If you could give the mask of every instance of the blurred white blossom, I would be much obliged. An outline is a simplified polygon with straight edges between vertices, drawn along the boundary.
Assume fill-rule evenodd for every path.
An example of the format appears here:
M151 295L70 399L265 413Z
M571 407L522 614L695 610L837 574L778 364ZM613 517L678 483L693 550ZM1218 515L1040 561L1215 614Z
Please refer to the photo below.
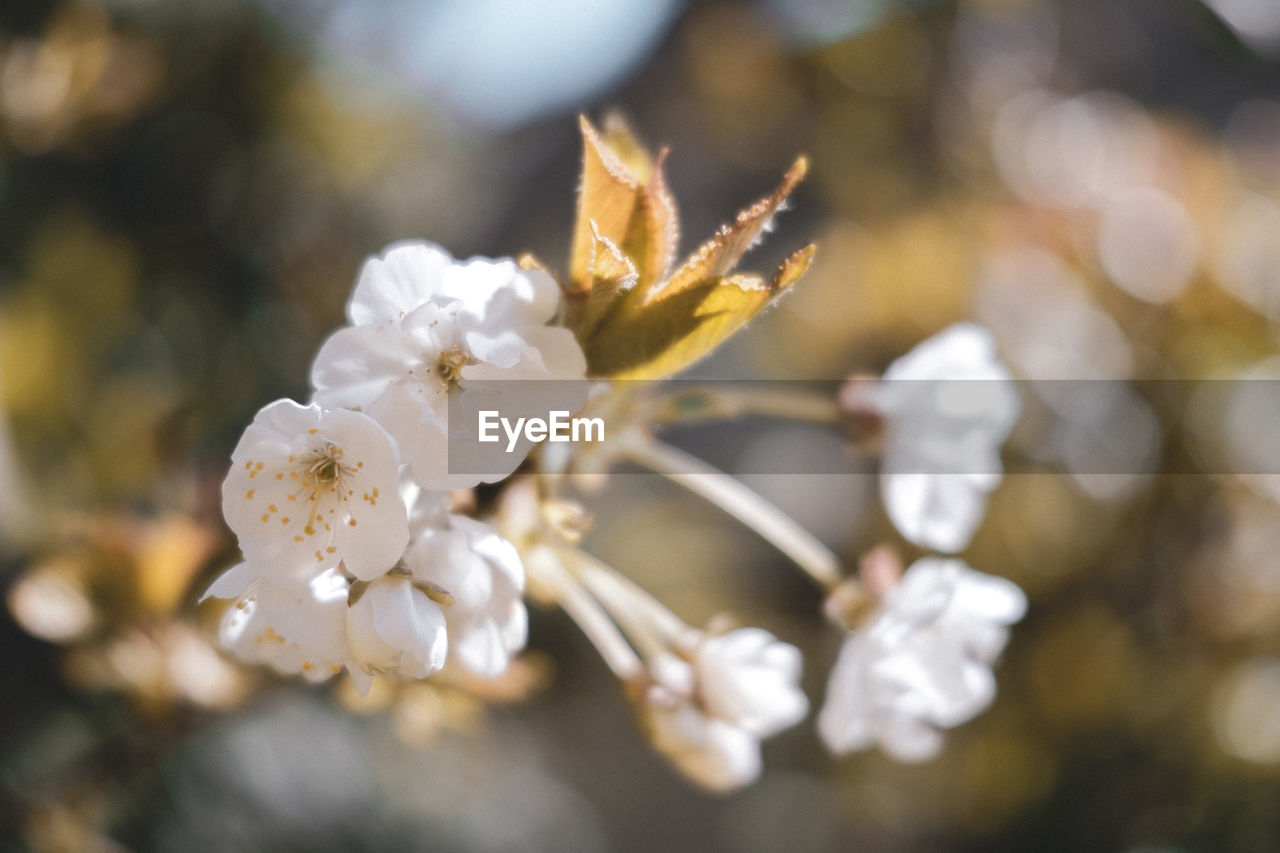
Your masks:
M571 330L545 325L557 311L559 290L549 275L535 270L522 270L511 260L474 259L460 263L434 244L407 241L365 262L347 309L351 325L331 335L317 355L312 372L316 400L326 406L359 409L382 424L398 443L404 460L424 489L465 488L507 476L524 459L521 452L501 456L508 469L480 474L450 473L448 406L452 397L470 411L469 382L487 380L582 379L586 361ZM505 410L504 391L489 385L482 393L484 408Z
M348 583L335 569L325 570L309 582L266 579L248 562L234 566L218 578L206 593L204 597L235 598L235 603L225 612L218 636L223 646L245 661L268 664L281 673L302 676L312 681L326 680L349 664L346 625ZM351 675L358 676L354 666Z
M800 722L808 711L808 700L796 685L801 674L802 656L796 647L779 641L766 630L748 627L706 638L696 646L693 657L704 704L710 715L734 721L742 728L759 737L766 737Z
M897 529L912 543L944 552L958 552L968 544L985 513L987 497L1002 478L1000 448L1018 418L1020 401L1011 376L997 357L994 341L986 330L973 324L957 324L934 336L891 364L880 383L867 387L873 409L884 422L884 443L880 485L886 511Z
M831 675L826 700L818 719L819 732L829 749L837 753L855 752L878 744L897 761L915 762L929 760L940 751L943 739L939 730L954 727L976 716L993 701L997 689L991 667L1007 641L1007 626L1018 621L1025 613L1026 599L1020 588L1008 580L975 571L958 559L927 557L916 561L887 593L869 621L847 637Z
M760 740L798 723L808 712L808 700L798 685L802 661L799 650L759 628L745 628L700 638L686 660L668 656L651 667L655 680L642 695L640 710L654 745L696 783L713 791L730 791L752 782L761 770Z
M1097 251L1101 266L1114 283L1136 298L1152 303L1165 303L1181 295L1189 285L1198 268L1200 257L1200 234L1189 210L1180 200L1158 188L1142 187L1109 199L1102 210L1097 235Z

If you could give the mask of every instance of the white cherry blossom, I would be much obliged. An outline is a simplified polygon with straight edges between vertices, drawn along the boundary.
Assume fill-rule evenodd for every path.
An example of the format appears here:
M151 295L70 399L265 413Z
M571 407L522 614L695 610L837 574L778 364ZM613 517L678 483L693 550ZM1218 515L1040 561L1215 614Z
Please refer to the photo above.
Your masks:
M759 628L742 628L718 635L700 636L685 661L672 655L650 663L654 683L644 690L639 709L653 744L689 778L711 791L730 791L755 781L761 770L760 740L798 723L808 713L808 700L798 685L802 660L799 650Z
M696 647L693 657L703 703L711 716L734 721L738 726L758 737L766 737L800 722L808 712L808 699L798 686L802 665L802 655L796 647L779 641L770 633L758 628L740 628L720 635L708 637Z
M1020 401L1010 373L998 359L991 334L978 325L956 324L926 341L890 365L879 384L863 386L872 399L867 402L883 421L884 442L880 482L882 498L890 519L904 537L915 544L950 554L965 549L983 518L989 493L998 485L1002 474L1000 448L1018 419Z
M525 573L519 553L488 524L463 516L447 515L438 522L426 524L417 531L404 557L404 564L411 572L415 581L439 590L449 597L443 611L448 625L450 654L468 669L482 676L496 676L506 669L512 656L524 647L527 636L527 613L523 600Z
M462 405L464 411L505 408L529 415L529 387L491 385L470 396L474 383L490 380L583 379L586 361L571 330L546 325L557 309L559 292L555 282L544 272L520 269L511 259L455 261L442 248L424 242L393 244L382 257L370 258L362 269L347 311L353 325L335 332L320 349L311 371L316 400L327 406L360 409L381 423L396 438L405 461L425 489L464 488L505 477L522 461L523 453L502 454L497 463L505 468L479 474L449 472L449 401ZM556 395L572 397L549 408L573 409L585 402L585 382L580 393L557 386ZM503 400L514 394L527 399Z
M311 681L322 681L341 671L349 659L346 632L348 583L335 569L326 570L307 582L292 580L278 581L260 576L255 567L246 562L232 567L212 584L204 597L235 598L235 602L225 613L219 629L219 640L224 647L246 662L268 664L283 674L300 675Z
M346 627L351 656L356 664L367 674L379 671L405 678L424 678L443 667L448 647L445 618L440 606L414 584L408 575L391 574L370 582L349 606L346 616Z
M399 492L399 468L395 443L377 423L359 412L323 409L317 404L303 407L287 399L264 406L244 433L232 455L232 468L222 486L223 512L229 526L237 533L246 560L267 576L305 578L343 563L349 572L362 580L376 577L391 568L401 556L409 536L407 511Z
M706 714L688 702L670 701L660 697L650 697L646 705L645 721L652 744L695 783L711 791L730 792L751 783L761 774L762 762L759 739L741 727Z
M951 728L974 717L992 703L997 689L991 667L1007 642L1008 626L1020 620L1026 609L1026 598L1020 589L1009 580L974 571L959 559L928 557L917 560L888 592L867 624L847 636L831 675L826 700L818 719L819 732L829 749L837 753L855 752L878 744L894 758L908 762L925 761L935 756L942 747L941 729Z

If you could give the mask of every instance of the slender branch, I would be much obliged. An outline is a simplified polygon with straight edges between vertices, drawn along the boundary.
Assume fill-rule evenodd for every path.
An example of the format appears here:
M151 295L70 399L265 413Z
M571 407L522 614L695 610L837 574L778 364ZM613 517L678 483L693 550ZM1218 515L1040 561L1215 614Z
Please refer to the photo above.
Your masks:
M644 660L652 662L671 652L670 646L659 635L645 613L636 606L636 602L616 586L602 580L605 574L589 568L582 572L581 578L585 586L596 598L622 630Z
M584 584L610 612L628 634L638 633L643 636L632 638L648 645L648 649L641 649L645 654L670 652L672 646L681 643L693 630L660 601L618 571L585 552L574 549L566 558L577 563L577 571Z
M755 531L788 557L822 587L830 590L840 584L843 575L842 564L837 555L791 517L736 479L695 457L669 445L656 441L628 442L620 451L627 458L664 476L719 507Z
M545 566L540 578L554 589L558 603L596 648L615 675L626 682L637 677L645 671L643 663L609 616L581 585L578 580L559 567Z

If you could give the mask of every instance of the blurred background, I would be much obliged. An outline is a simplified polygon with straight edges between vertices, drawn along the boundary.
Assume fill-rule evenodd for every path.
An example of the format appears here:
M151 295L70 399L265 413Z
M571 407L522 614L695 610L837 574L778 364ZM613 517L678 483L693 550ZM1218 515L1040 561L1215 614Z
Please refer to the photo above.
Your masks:
M647 0L6 1L0 8L0 413L0 848L47 850L1125 850L1280 850L1280 478L1220 473L1277 470L1276 411L1232 382L1199 382L1190 394L1150 394L1136 380L1280 379L1280 5L1272 0ZM1001 695L991 711L954 732L937 762L904 768L875 753L831 761L807 724L767 743L764 779L728 799L699 794L648 749L608 672L560 614L534 612L530 654L514 677L480 698L422 685L358 700L342 685L308 690L221 658L196 593L237 555L218 513L218 488L232 444L259 406L280 396L305 397L310 356L341 314L361 259L397 238L430 238L460 256L535 253L556 267L566 258L580 148L574 114L622 107L646 141L672 146L667 175L684 212L684 251L773 184L797 152L811 155L810 177L748 267L765 270L810 238L821 248L807 280L696 373L719 377L832 379L877 369L947 324L968 317L988 325L1023 378L1107 380L1036 386L1007 454L1008 476L967 559L1026 588L1032 604L997 671ZM725 610L805 648L809 694L819 699L840 638L818 619L819 594L749 533L659 482L630 476L591 500L599 521L587 543L697 624ZM840 476L746 478L850 559L891 536L869 472L831 432L773 423L732 444L727 466L822 452Z

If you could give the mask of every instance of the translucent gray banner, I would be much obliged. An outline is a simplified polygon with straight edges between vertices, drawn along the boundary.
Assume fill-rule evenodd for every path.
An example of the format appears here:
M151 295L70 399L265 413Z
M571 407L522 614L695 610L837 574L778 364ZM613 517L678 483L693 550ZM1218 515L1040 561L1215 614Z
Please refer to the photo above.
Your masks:
M869 378L858 382L774 380L669 380L664 382L468 381L449 401L449 471L497 476L512 470L515 455L522 459L535 444L552 444L566 451L612 441L637 426L738 473L817 475L866 471L880 457L897 472L967 476L1044 470L1044 464L1060 464L1075 474L1280 474L1280 380L1010 380L966 379L883 381ZM822 452L753 453L754 441L787 424L841 438L821 445Z

